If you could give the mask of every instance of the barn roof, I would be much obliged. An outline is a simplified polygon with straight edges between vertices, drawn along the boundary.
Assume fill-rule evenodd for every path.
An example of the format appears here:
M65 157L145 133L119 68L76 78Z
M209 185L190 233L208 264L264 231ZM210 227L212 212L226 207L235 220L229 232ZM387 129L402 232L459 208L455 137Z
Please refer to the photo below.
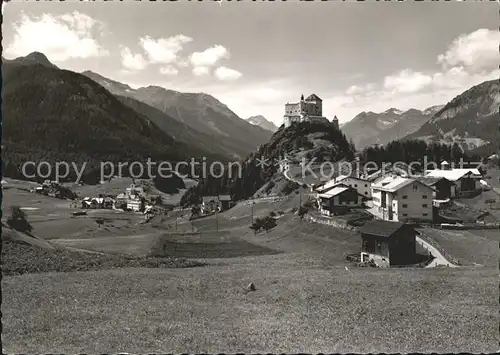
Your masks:
M443 180L451 184L453 184L453 182L443 177L435 176L421 176L423 177L418 177L417 180L428 186L433 186L439 182Z
M373 220L365 223L359 230L361 233L373 235L390 238L392 235L406 224L402 222L392 222L381 220Z

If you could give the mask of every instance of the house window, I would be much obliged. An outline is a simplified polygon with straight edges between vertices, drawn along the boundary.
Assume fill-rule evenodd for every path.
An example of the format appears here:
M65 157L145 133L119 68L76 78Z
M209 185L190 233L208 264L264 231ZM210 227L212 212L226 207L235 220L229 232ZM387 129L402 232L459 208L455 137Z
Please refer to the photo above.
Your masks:
M418 190L418 186L417 185L413 185L413 190L416 190L414 191Z
M367 183L366 185L365 183L365 188L368 187Z
M363 193L366 195L368 195L368 192L366 191Z
M408 196L407 195L403 195L402 199L403 198L404 199L408 199Z
M407 204L403 204L402 206L403 208L407 208L409 206Z
M359 186L356 184L353 186L356 188Z
M428 216L428 214L427 213L423 213L423 216Z
M429 206L427 204L423 204L422 206L423 208L427 208Z
M409 215L407 213L403 213L403 216L406 217Z
M422 195L422 199L427 199L427 195Z

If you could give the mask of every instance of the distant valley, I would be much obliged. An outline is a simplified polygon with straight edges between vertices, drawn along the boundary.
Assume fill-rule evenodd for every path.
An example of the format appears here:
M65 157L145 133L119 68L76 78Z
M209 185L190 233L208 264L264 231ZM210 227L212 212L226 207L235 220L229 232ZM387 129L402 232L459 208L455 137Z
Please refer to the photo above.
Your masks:
M412 109L403 112L403 111L393 108L381 113L367 112L363 112L354 117L352 120L344 124L341 128L348 138L352 139L357 149L359 150L374 144L384 145L394 140L399 140L416 131L436 113L443 106L433 106L423 111Z

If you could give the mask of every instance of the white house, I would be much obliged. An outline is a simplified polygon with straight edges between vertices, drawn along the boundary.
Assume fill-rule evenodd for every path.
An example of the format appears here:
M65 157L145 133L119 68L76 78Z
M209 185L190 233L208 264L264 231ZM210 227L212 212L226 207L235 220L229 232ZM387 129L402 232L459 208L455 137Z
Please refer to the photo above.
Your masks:
M433 194L434 190L430 187L415 179L401 177L388 176L372 185L372 197L374 210L381 219L391 221L403 221L412 220L433 221Z
M371 182L358 177L345 175L344 174L327 182L323 185L317 188L316 191L320 193L324 193L339 185L343 185L354 188L359 194L368 199L372 198L371 197Z

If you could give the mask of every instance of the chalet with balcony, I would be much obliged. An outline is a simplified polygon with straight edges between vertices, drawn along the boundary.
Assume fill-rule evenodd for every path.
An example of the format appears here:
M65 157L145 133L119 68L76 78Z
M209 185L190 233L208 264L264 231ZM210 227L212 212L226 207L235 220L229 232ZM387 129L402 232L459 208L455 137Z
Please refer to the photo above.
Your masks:
M364 198L355 188L340 184L324 193L317 194L318 207L321 214L329 216L342 214L346 213L353 208L357 208L362 207Z

